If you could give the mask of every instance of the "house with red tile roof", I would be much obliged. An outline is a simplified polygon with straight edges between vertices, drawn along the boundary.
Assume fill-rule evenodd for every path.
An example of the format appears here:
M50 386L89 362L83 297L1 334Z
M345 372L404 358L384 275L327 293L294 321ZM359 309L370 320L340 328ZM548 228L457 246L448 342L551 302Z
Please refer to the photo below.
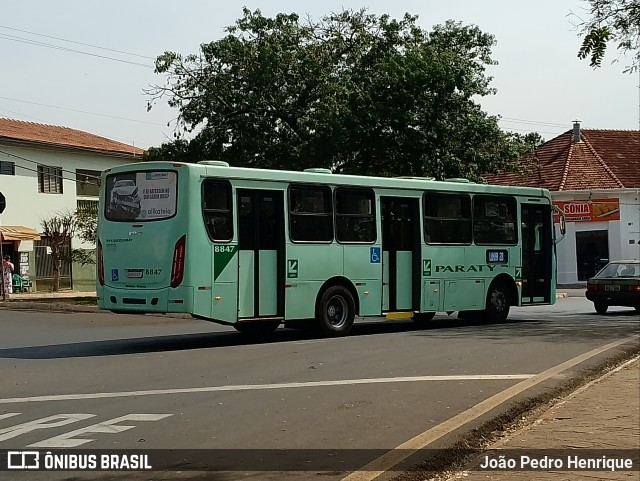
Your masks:
M546 142L535 149L535 161L524 160L520 172L507 172L483 176L487 183L505 185L534 186L548 189L551 193L555 204L564 210L567 223L566 236L557 244L558 264L558 284L571 284L586 281L598 267L608 260L625 259L640 259L640 130L628 130L582 129L577 120L572 129Z
M143 149L79 130L66 127L28 122L0 117L0 191L6 199L6 208L0 216L0 236L3 254L10 255L17 273L28 277L35 289L45 290L51 287L52 267L51 257L47 252L48 239L41 237L41 220L52 217L61 212L72 212L78 209L97 209L100 173L104 170L121 164L141 161ZM95 267L75 265L64 266L61 287L95 291ZM91 248L95 246L83 245L79 239L72 239L72 248Z

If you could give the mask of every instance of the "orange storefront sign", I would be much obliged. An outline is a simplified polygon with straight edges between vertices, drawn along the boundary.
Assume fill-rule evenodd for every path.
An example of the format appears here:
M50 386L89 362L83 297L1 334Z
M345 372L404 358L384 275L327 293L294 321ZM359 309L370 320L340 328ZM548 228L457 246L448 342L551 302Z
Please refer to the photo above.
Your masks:
M566 222L586 222L607 221L620 220L620 212L619 199L594 199L590 200L558 201L553 203L564 211ZM554 215L554 223L559 221L558 215Z

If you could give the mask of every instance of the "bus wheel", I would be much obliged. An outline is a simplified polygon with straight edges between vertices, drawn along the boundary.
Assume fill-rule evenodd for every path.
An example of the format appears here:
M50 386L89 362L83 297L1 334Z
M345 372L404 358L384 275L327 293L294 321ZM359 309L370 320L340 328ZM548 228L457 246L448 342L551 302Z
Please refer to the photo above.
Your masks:
M272 333L276 330L280 323L279 321L266 321L262 322L240 322L233 325L236 330L248 336L256 337L260 337L268 335Z
M434 312L427 312L423 313L414 313L412 319L415 323L421 327L426 327L429 322L433 319L436 313Z
M323 335L333 337L344 336L348 334L352 327L355 315L355 302L349 290L342 286L336 285L330 287L324 291L317 304L316 317L317 325Z
M486 307L482 316L482 320L487 323L500 323L506 321L510 308L509 295L508 290L504 282L498 281L491 284L487 296Z

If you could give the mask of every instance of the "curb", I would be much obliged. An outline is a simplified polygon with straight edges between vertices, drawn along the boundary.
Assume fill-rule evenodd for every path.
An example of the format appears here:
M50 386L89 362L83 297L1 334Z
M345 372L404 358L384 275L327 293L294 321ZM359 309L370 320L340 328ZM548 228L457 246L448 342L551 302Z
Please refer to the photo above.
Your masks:
M562 292L558 293L557 291L556 295L556 299L564 298L568 298L568 293Z
M100 310L97 306L68 304L62 303L28 302L12 302L6 303L0 302L0 310L30 310L47 311L86 312L100 314L110 314L110 311ZM186 319L192 319L193 317L189 314L173 314L169 313L165 314L158 313L156 314L149 314L161 317L166 317ZM131 313L131 315L136 315L135 313Z
M39 302L10 302L6 303L0 303L0 309L10 310L29 309L35 310L58 311L90 312L100 312L96 306L59 303Z

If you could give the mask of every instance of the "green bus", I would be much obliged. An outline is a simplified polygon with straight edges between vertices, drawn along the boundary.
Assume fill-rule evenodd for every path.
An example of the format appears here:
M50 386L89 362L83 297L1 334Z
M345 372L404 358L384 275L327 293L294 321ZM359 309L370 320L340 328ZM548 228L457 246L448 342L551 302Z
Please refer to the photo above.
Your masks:
M102 173L98 225L98 307L118 313L188 313L195 317L234 326L238 331L255 335L273 332L278 326L316 329L325 336L348 335L356 317L410 318L424 326L439 312L479 316L486 322L503 322L508 316L510 307L555 303L555 259L552 202L547 189L487 185L456 178L438 182L430 178L388 178L334 174L328 169L308 169L303 172L237 168L217 160L197 163L146 162L119 166Z

